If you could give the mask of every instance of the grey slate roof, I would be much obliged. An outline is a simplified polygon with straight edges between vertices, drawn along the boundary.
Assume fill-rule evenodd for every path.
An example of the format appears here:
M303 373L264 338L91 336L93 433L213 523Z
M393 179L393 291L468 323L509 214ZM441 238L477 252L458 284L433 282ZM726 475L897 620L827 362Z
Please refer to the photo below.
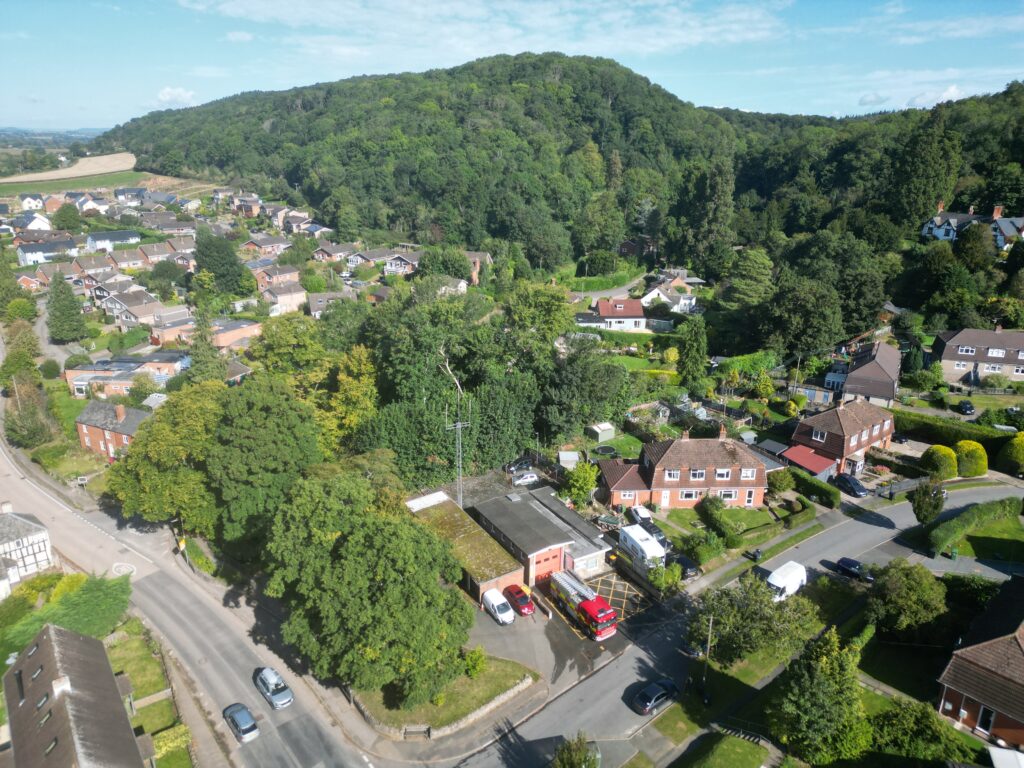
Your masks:
M600 530L561 502L552 487L543 487L530 491L530 495L546 509L548 519L572 538L571 551L574 558L580 558L611 550L611 546L604 541Z
M476 505L475 509L485 529L489 525L506 536L516 548L530 556L558 546L565 546L573 543L573 538L559 526L550 520L545 507L527 491L523 491L493 498Z
M98 400L92 400L76 419L76 423L94 427L119 434L133 436L146 418L150 415L148 412L133 408L125 407L125 418L121 421L117 420L116 405Z
M12 513L0 513L0 543L9 543L25 537L35 535L46 531L46 527L36 518L29 514Z

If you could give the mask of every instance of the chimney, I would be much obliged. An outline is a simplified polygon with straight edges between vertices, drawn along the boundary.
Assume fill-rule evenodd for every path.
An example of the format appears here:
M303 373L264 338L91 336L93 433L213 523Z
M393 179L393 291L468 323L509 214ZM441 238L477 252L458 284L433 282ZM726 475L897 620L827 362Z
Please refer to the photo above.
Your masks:
M995 205L993 209L992 215L992 219L998 219L1002 217L1003 211L1003 205Z
M945 210L944 202L943 200L939 200L937 206L937 213L941 213Z
M727 430L724 422L720 424L719 439L720 441L724 441L727 436Z
M115 413L117 422L119 423L124 421L126 414L125 407L121 404L117 404L115 407Z

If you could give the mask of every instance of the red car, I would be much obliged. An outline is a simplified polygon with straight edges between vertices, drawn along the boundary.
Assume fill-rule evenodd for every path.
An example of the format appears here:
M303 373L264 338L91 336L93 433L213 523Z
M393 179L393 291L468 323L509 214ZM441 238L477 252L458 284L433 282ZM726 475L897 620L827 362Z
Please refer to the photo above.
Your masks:
M504 591L504 595L517 613L522 616L532 615L535 610L535 606L532 600L519 585L513 585L508 587Z

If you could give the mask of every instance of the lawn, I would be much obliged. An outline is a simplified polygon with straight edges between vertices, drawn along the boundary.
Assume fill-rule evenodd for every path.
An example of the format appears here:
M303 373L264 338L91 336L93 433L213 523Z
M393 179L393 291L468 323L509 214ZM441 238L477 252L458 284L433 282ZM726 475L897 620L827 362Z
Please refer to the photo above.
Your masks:
M113 188L127 186L137 186L140 182L151 177L149 173L133 171L122 171L113 173L47 181L0 183L0 197L9 197L24 193L38 193L42 194L62 192L72 190L85 190L103 187Z
M759 768L768 756L768 749L749 741L719 733L704 735L692 749L671 764L671 768Z
M623 458L638 458L643 444L639 439L632 435L623 433L617 437L603 443L601 445L614 447Z
M631 371L651 369L663 364L656 360L653 361L643 357L639 357L628 355L616 355L605 358L608 362L616 363Z
M674 744L678 745L695 735L717 718L740 698L748 695L754 691L749 685L722 671L713 661L707 668L707 689L711 698L710 705L705 705L703 698L698 692L705 670L704 660L693 664L691 674L695 684L687 686L678 701L665 710L654 722L655 728Z
M137 710L136 715L130 720L134 728L142 727L144 732L148 734L153 734L172 726L176 723L177 717L173 700L169 698L155 702Z
M892 705L892 699L886 696L866 687L861 687L860 696L868 716L878 714L889 709Z
M693 508L673 508L668 511L667 515L669 522L693 532L704 527L700 520L698 512Z
M937 680L949 658L949 649L883 642L876 637L869 642L862 653L860 668L871 677L913 698L928 702L932 701L938 692Z
M611 274L586 277L575 277L575 267L570 265L556 273L556 281L572 292L578 292L608 290L619 287L624 287L632 281L645 273L645 268L641 266L630 267Z
M643 752L639 752L624 764L621 768L655 768L655 763Z
M997 395L975 394L970 397L950 394L947 398L947 401L951 407L962 400L967 399L971 401L979 412L983 409L1001 409L1013 406L1019 407L1024 405L1024 396L1020 395Z
M729 519L741 523L744 531L770 524L774 521L770 514L766 508L752 508L729 508L727 512Z
M83 451L78 445L62 439L56 442L47 444L34 449L30 456L33 461L41 466L50 474L63 480L68 480L81 476L88 475L103 469L105 464L99 456L90 452Z
M365 707L377 720L389 726L398 727L413 724L428 724L435 728L450 724L479 708L516 684L526 674L537 680L537 674L513 661L489 657L485 671L474 680L462 675L444 690L444 701L439 705L429 703L409 709L391 708L385 701L385 694L381 691L358 692L358 696Z
M996 521L973 531L955 545L961 555L975 557L986 560L994 560L1014 562L1024 562L1024 526L1021 522L1021 516Z
M158 652L145 635L137 619L132 619L121 628L130 635L107 649L113 672L127 674L133 685L133 695L137 700L166 689L168 685Z
M181 748L168 753L159 759L159 768L193 768L193 763L187 749Z
M66 382L61 378L43 382L47 394L50 410L58 421L69 439L76 439L77 435L75 420L90 402L86 399L76 399L71 395Z

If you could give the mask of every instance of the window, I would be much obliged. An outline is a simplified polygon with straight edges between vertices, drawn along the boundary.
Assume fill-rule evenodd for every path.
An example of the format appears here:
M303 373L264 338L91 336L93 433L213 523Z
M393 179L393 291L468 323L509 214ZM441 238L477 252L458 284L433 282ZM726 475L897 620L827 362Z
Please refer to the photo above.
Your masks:
M43 668L41 664L33 673L31 676L31 679L34 680L40 675L43 670Z
M1018 353L1018 360L1024 360L1024 350L1020 350Z
M716 480L729 480L731 476L731 470L718 468L716 471Z
M886 419L883 424L883 429L887 430L890 428L891 424L891 419Z
M127 446L129 443L129 436L127 435L122 435L122 443Z
M746 493L746 500L745 502L746 506L753 506L754 502L755 493L754 489L748 489Z
M996 364L986 363L984 366L984 371L988 373L997 373L1002 371L1002 365Z
M635 497L635 491L623 491L619 494L623 500L633 500Z
M738 491L734 490L723 490L718 492L720 497L723 501L735 501L738 497Z
M49 698L49 694L45 692L39 700L36 705L36 709L39 710L45 705Z
M966 370L967 366L966 362L960 361L956 361L954 364L954 368L957 370Z
M1019 375L1024 374L1024 366L1015 366L1014 369L1014 373L1015 375Z
M680 478L680 470L665 470L665 477L666 481L678 481Z
M741 480L753 480L756 475L756 468L745 468L741 470Z
M861 433L860 437L862 441L866 442L869 438L869 433L867 429L864 429Z
M38 650L38 644L36 644L28 651L27 656L30 657Z
M960 345L958 348L958 354L965 355L973 355L977 353L975 347L964 345Z
M872 436L876 436L880 433L881 426L880 424L875 424L872 428Z
M52 716L52 708L47 710L47 713L38 721L37 727L42 727Z
M86 447L90 447L91 445L91 441L89 437L88 432L83 430L83 432L84 442Z
M850 439L849 443L851 447L856 446L858 441L858 435L854 434Z
M988 351L988 355L991 357L998 357L1000 358L1005 357L1006 350L998 348L990 348Z
M59 739L54 738L44 750L44 755L50 754L55 748Z
M679 500L694 500L699 498L699 492L695 490L684 490L679 492Z
M699 470L695 469L691 469L690 474L690 481L699 480L705 480L705 470L701 469Z
M812 440L820 442L824 442L826 439L826 432L818 429L813 429L812 434Z

